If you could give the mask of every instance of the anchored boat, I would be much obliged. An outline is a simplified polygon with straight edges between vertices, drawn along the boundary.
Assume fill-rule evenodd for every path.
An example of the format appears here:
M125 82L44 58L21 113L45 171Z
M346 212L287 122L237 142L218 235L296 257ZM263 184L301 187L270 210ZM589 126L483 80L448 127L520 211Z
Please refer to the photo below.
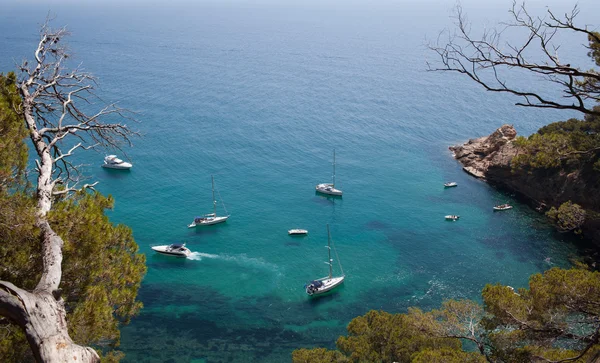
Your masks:
M334 277L332 273L332 265L333 259L331 259L331 239L329 227L327 223L328 239L328 243L327 247L328 251L328 261L325 263L329 265L329 275L325 277L311 281L305 285L305 290L308 295L312 296L322 294L331 290L337 287L343 283L345 278L341 264L337 255L337 253L334 249L341 273L341 276Z

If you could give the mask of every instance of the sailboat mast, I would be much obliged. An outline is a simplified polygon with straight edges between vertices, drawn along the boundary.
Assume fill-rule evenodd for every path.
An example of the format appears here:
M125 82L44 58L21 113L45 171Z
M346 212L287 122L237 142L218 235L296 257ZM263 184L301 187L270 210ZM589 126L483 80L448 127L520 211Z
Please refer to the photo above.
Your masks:
M329 277L331 280L332 276L332 263L331 254L330 239L330 235L329 224L327 224L328 240L328 257L329 273Z
M211 175L212 187L212 194L213 208L213 212L216 218L216 205L215 194L214 181L214 177L215 176Z
M335 187L335 176L336 172L335 171L335 148L333 151L333 182L332 186Z

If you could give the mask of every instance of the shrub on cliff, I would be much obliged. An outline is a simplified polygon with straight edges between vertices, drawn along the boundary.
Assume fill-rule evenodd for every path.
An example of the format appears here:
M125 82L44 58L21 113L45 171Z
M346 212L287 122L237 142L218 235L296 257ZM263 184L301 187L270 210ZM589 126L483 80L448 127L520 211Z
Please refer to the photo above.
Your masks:
M558 209L552 207L546 214L553 222L559 231L564 232L573 231L578 234L582 232L580 229L584 222L585 222L586 214L585 210L577 204L568 201L560 205Z
M522 169L550 169L561 168L569 171L589 165L593 165L595 171L600 171L600 119L590 117L589 121L585 120L570 119L566 121L556 122L543 127L528 138L519 137L513 142L521 151L511 162L513 170Z

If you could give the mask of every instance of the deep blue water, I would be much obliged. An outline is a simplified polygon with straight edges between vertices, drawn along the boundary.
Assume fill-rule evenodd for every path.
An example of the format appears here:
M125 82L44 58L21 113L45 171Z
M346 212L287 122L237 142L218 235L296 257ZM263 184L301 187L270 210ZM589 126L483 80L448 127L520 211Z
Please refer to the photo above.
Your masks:
M403 313L410 305L429 310L448 298L477 298L486 282L525 287L529 275L556 266L567 267L579 248L553 232L542 217L512 198L465 174L446 148L492 131L504 123L514 124L520 134L530 134L545 123L579 116L571 113L524 109L513 106L515 99L490 93L452 74L426 72L426 61L436 60L424 45L451 24L452 3L382 2L369 3L285 4L239 2L162 5L118 1L99 6L56 3L36 6L36 2L0 4L0 71L14 70L14 62L32 56L38 27L50 9L56 26L67 25L73 34L68 41L78 63L99 78L101 96L136 112L140 122L131 125L143 134L126 153L135 166L129 173L100 169L103 153L88 152L77 156L91 178L100 181L98 189L115 197L116 205L110 219L131 226L141 251L147 254L148 272L139 295L146 308L121 332L125 362L252 361L285 362L296 347L332 346L352 318L373 309ZM330 224L334 241L347 278L345 284L334 293L319 299L308 299L303 290L305 281L326 275L326 224ZM196 215L211 211L211 173L231 218L226 224L192 230L185 227ZM482 19L480 25L507 19L508 0L484 5L462 4L472 19ZM331 160L334 147L337 155L337 181L344 194L342 200L315 195L314 185L331 179ZM184 241L195 254L190 260L154 255L149 246ZM586 40L574 38L564 46L567 56L591 68L580 45ZM598 5L580 1L582 23L597 12ZM516 205L510 212L492 213L492 205L507 201ZM288 237L289 228L308 228L308 237ZM445 222L445 214L461 214L460 222ZM460 187L444 190L442 183L456 180ZM514 84L532 81L512 76Z

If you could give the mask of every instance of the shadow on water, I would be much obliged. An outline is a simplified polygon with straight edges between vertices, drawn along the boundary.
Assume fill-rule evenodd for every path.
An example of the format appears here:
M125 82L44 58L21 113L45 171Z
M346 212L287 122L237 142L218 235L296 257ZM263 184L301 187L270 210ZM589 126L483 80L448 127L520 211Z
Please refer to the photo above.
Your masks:
M184 266L189 266L190 261L188 258L176 256L168 256L157 253L153 251L151 256L146 259L148 267L160 269L175 269L175 270L184 268Z
M307 299L308 297L307 303L310 305L317 306L320 304L324 304L332 301L336 301L340 300L342 296L343 290L345 290L345 284L341 284L341 285L332 290L318 295L314 295L310 296L307 293Z
M315 191L315 198L313 198L313 201L319 204L329 205L342 204L343 199L342 196L326 195Z
M203 236L209 236L216 235L220 229L224 229L229 227L226 221L225 223L221 223L213 225L201 226L197 226L192 228L188 228L188 234L190 235Z
M384 222L377 220L373 220L366 223L365 226L368 230L377 230L381 231L386 230L390 228L390 225Z
M115 169L100 167L103 171L102 173L97 173L97 174L100 180L105 179L105 180L110 179L118 180L123 179L127 177L132 173L131 169Z

